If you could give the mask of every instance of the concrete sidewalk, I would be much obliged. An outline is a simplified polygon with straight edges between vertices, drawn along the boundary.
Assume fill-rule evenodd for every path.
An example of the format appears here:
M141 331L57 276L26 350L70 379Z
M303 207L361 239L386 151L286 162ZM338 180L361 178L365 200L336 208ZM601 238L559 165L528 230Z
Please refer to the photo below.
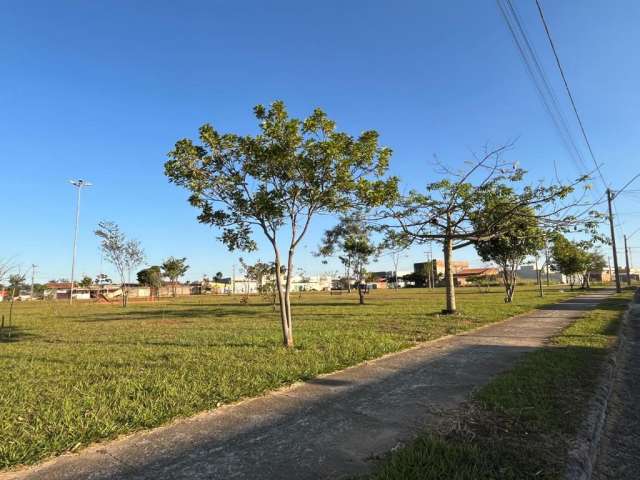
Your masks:
M77 454L65 455L30 469L0 475L0 479L44 479L49 480L84 479L306 479L335 478L367 472L373 465L372 459L387 452L430 426L436 425L444 411L457 407L475 389L485 384L494 376L510 368L523 354L541 346L552 336L599 303L612 292L598 292L571 300L463 334L438 340L260 397L227 406L153 430L136 434L109 443L94 445Z

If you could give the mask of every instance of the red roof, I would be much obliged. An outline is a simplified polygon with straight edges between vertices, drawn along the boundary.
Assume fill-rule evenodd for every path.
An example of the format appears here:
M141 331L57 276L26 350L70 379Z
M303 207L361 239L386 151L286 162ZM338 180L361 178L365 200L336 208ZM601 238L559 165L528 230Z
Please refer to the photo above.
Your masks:
M459 276L464 276L485 275L497 275L499 271L495 268L491 267L484 268L465 268L453 274Z
M49 282L44 286L48 289L70 289L71 287L71 283L69 282Z

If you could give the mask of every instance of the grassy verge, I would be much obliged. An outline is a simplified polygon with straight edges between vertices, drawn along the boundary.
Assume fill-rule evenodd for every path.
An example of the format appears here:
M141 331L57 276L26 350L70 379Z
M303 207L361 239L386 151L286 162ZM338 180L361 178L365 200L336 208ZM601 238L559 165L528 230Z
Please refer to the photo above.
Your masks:
M368 305L358 306L357 295L308 294L294 297L295 350L282 349L278 316L262 298L254 297L244 306L238 297L195 297L157 304L135 304L126 309L111 305L51 303L16 303L14 313L15 328L10 339L5 335L0 340L0 468L26 464L102 439L160 425L176 417L185 416L355 364L424 341L496 321L570 296L574 293L550 290L544 299L538 298L534 287L519 289L513 305L504 305L500 288L481 294L474 288L458 290L459 316L440 316L444 298L443 290L409 289L397 291L375 291L367 297ZM6 314L9 305L0 304L0 314Z
M390 455L370 478L371 480L412 479L447 479L460 480L503 479L553 479L562 478L568 448L584 417L589 400L594 391L602 364L615 337L620 319L633 293L628 291L606 301L584 318L579 320L553 339L551 347L531 352L511 371L498 377L475 395L449 429L440 434L424 435L408 446Z

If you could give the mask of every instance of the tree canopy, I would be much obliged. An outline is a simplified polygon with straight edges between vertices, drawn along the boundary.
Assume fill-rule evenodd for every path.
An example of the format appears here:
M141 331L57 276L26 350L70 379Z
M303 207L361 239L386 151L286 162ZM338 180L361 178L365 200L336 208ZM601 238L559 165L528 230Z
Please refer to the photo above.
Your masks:
M162 274L160 266L155 265L141 270L137 272L137 282L144 286L148 286L154 288L159 288L162 284Z
M179 258L173 257L169 257L161 264L162 275L168 278L172 286L173 295L176 296L177 280L186 273L189 267L186 263L186 257Z

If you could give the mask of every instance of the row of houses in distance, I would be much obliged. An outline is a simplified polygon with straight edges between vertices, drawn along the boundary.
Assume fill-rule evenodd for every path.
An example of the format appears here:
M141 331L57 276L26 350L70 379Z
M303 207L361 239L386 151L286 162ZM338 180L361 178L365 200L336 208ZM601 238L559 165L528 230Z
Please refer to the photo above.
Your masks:
M125 286L130 299L145 299L163 297L190 295L257 294L262 290L262 286L273 279L264 279L261 286L254 280L242 277L234 278L228 277L181 284L175 286L165 285L155 289L150 287L132 283ZM428 262L418 262L413 264L413 271L377 271L368 273L366 285L368 289L419 287L429 286L429 271L435 286L441 285L444 274L444 263L441 259ZM468 261L452 261L453 275L457 286L476 284L501 282L500 271L493 266L471 267ZM348 281L352 286L356 283L355 279L337 278L326 275L307 276L299 275L292 278L292 291L297 292L325 291L343 289ZM83 300L113 300L123 294L120 284L105 284L82 287L76 284L73 290L74 299ZM45 285L44 299L68 299L71 293L71 284L67 282L50 282ZM536 281L538 273L534 265L523 265L518 271L518 279L525 281ZM606 283L613 281L614 275L610 269L606 269L601 272L591 272L591 281ZM566 279L561 273L544 270L543 277L553 283L567 283ZM640 281L640 269L631 269L630 274L631 280ZM0 289L0 302L6 296L6 292ZM626 281L626 271L621 271L621 281ZM26 293L19 299L28 299Z
M125 288L130 299L168 297L175 295L179 296L217 294L258 294L263 286L254 280L240 277L238 278L226 278L172 285L164 285L158 288L154 288L135 283L125 284ZM121 284L102 284L83 287L76 284L73 289L73 298L77 300L105 300L110 301L122 296L123 292ZM292 291L329 291L332 287L332 278L328 276L297 276L292 279ZM70 282L50 282L45 285L44 298L59 300L67 299L71 296L72 286Z

